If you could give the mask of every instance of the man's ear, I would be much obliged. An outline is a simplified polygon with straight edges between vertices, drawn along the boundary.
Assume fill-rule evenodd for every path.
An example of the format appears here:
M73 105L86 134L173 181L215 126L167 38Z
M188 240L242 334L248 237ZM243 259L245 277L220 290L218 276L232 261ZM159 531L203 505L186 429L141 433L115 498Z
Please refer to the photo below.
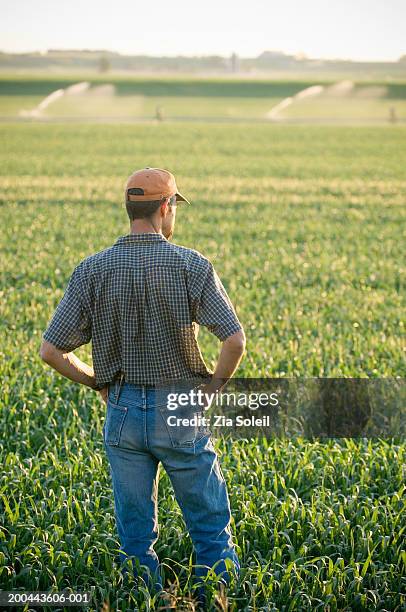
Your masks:
M166 216L166 215L168 211L170 198L165 198L162 202L160 208L160 212L162 217Z

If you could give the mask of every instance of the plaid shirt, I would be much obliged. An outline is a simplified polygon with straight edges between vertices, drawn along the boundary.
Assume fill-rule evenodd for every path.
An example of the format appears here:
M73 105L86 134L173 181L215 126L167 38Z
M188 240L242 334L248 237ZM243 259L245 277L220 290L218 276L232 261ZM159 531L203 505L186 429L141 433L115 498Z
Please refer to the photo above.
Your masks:
M199 324L205 326L222 341L242 328L231 302L210 261L197 251L173 244L160 234L145 233L122 235L112 246L88 257L79 263L72 273L64 295L43 335L44 339L59 349L69 352L92 340L93 366L97 385L106 384L114 380L119 373L123 373L127 383L155 385L166 380L205 378L212 376L203 359L197 340Z

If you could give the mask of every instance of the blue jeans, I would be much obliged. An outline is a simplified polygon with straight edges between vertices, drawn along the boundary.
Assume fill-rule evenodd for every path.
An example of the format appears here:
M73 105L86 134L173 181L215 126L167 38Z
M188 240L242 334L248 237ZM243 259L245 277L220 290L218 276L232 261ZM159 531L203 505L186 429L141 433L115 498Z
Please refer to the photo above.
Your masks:
M233 573L239 575L240 565L234 546L230 526L231 513L226 484L211 438L211 432L202 424L173 424L173 417L183 417L198 409L187 406L171 412L164 397L156 388L116 382L110 385L103 433L104 445L109 463L113 486L116 522L120 543L120 559L124 566L127 560L133 557L149 569L141 575L148 584L157 589L162 588L162 576L154 545L158 538L157 499L159 464L161 462L170 479L195 549L196 556L194 573L197 578L204 576L214 565L214 571L228 585L231 576L223 560L230 559Z

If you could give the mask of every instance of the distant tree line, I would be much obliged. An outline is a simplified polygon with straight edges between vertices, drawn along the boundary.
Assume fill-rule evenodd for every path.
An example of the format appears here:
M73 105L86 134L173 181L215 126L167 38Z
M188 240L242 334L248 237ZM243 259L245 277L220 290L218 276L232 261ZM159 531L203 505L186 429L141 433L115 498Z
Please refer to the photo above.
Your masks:
M266 51L254 58L239 57L234 51L229 58L217 55L201 56L158 57L142 55L132 56L101 50L61 50L51 49L46 52L39 52L16 54L0 52L0 70L28 69L45 70L49 69L72 70L78 69L104 73L112 71L147 72L210 72L214 73L265 72L275 72L338 73L342 74L349 73L355 76L365 77L372 76L390 76L406 78L406 55L401 56L397 62L358 62L346 60L324 60L290 55L277 51Z

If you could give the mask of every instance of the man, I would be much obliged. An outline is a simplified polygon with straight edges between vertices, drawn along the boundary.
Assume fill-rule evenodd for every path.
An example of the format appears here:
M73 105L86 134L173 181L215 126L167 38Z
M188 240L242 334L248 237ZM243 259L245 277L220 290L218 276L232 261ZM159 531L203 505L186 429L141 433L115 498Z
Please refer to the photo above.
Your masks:
M128 179L125 191L126 208L130 219L130 233L120 237L112 246L82 260L74 270L65 293L44 333L40 354L43 360L67 378L99 391L107 406L103 437L113 482L116 520L121 545L120 560L133 559L133 567L147 566L143 578L154 578L152 586L163 587L154 545L158 537L157 506L158 467L161 462L170 478L196 551L196 576L204 576L211 567L228 583L230 578L227 565L239 573L240 568L230 529L230 507L226 485L209 432L205 425L182 421L173 427L167 401L163 401L162 389L174 391L202 384L204 393L211 394L221 389L237 368L245 349L245 336L232 304L210 261L197 251L170 243L175 224L176 206L179 201L191 204L178 190L171 172L157 168L146 168L133 173ZM221 340L222 346L214 374L207 369L197 342L198 324L204 325ZM79 360L72 351L92 340L93 368ZM190 404L180 408L179 416L198 414L199 410Z

